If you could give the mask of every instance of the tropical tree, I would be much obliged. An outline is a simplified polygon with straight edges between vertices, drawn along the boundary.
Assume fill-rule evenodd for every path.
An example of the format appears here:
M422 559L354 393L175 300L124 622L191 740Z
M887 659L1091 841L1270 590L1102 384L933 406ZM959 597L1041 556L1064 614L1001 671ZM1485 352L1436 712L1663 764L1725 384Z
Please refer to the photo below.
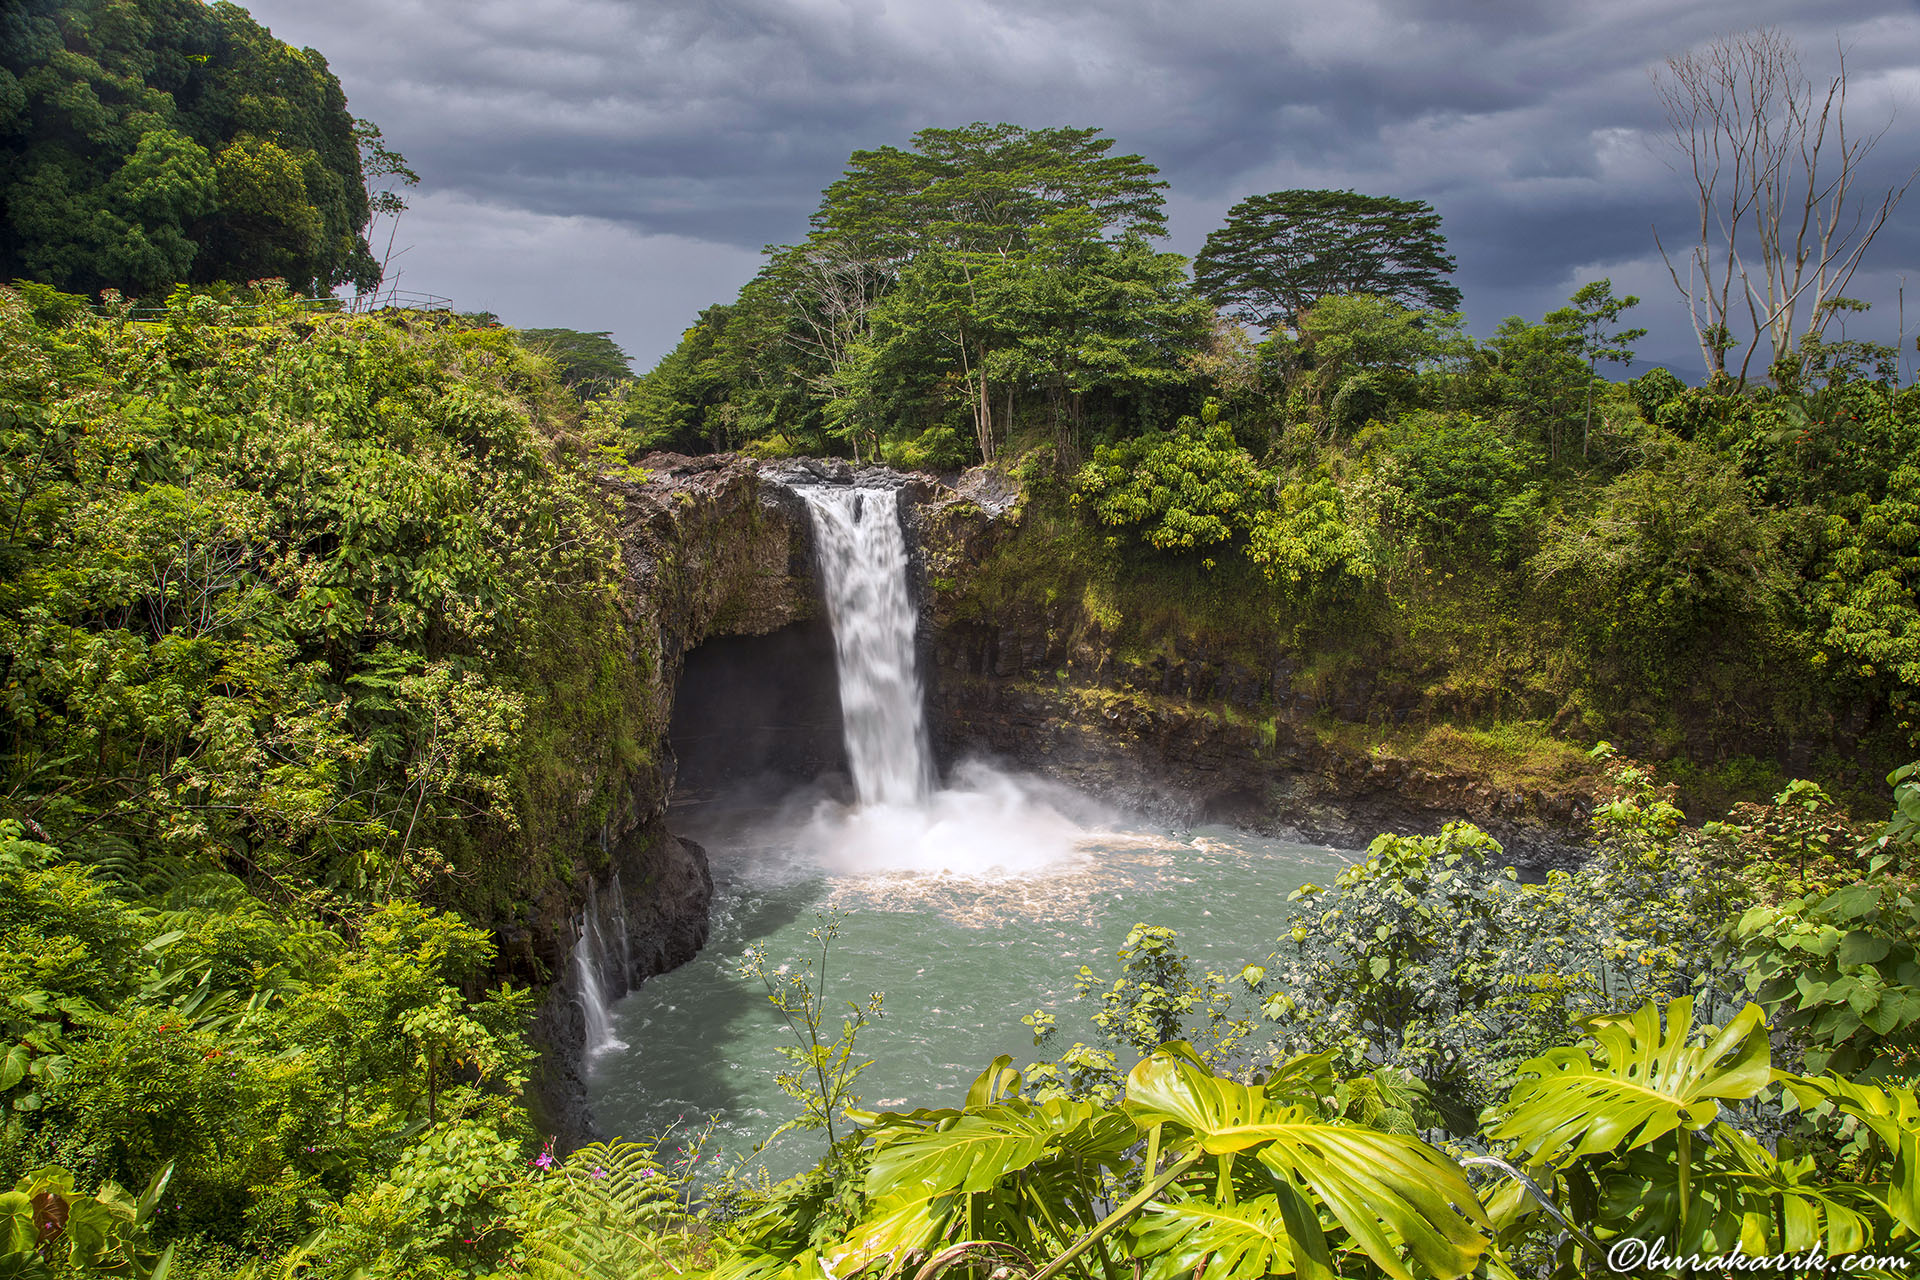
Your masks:
M1296 336L1276 334L1264 344L1287 369L1290 388L1307 416L1330 429L1352 431L1373 419L1391 420L1394 410L1415 401L1421 393L1418 374L1458 363L1472 350L1459 314L1412 310L1385 296L1341 293L1324 297L1298 316Z
M583 397L605 394L633 376L630 359L613 340L610 331L583 332L565 328L532 328L519 330L521 341L531 348L554 359L562 382Z
M1194 265L1196 289L1227 314L1257 328L1295 327L1299 317L1320 299L1337 294L1373 294L1405 306L1445 312L1459 307L1461 292L1446 279L1456 262L1445 250L1439 215L1426 202L1364 195L1352 191L1292 190L1247 197L1229 209L1225 225L1210 233Z
M1570 298L1570 307L1548 314L1547 324L1562 327L1573 336L1575 351L1586 359L1588 368L1582 441L1582 458L1588 457L1592 420L1593 396L1598 362L1602 360L1630 366L1634 353L1628 345L1648 334L1645 328L1612 329L1623 311L1638 305L1638 296L1613 297L1610 278L1587 283Z
M1203 322L1186 304L1179 260L1126 243L1164 234L1163 182L1140 156L1112 156L1113 141L1085 128L1028 129L978 123L963 128L922 130L907 148L854 152L845 175L826 189L806 243L772 249L767 266L741 297L766 312L791 360L790 379L807 386L835 435L878 440L880 419L922 421L961 405L981 457L991 459L1004 441L1018 395L1037 390L1064 434L1071 435L1088 392L1105 387L1118 391L1176 381L1178 348Z
M0 279L25 278L88 293L109 287L140 295L162 295L175 283L283 278L298 292L323 294L348 281L371 289L381 273L363 237L371 214L360 151L362 137L322 56L277 42L238 6L206 6L190 0L134 0L121 4L75 4L60 0L30 0L8 9L0 66L13 101L1 128L9 138L0 158ZM381 147L394 164L384 176L406 173L403 160Z
M1050 217L1071 210L1089 214L1096 234L1118 236L1130 232L1151 237L1165 234L1164 187L1153 166L1137 155L1109 155L1115 142L1091 128L1058 127L1032 130L1008 124L975 123L961 128L929 128L913 135L911 151L890 147L852 153L846 173L827 188L812 221L816 230L848 236L862 254L897 267L932 245L955 252L1016 253L1029 247L1033 233Z

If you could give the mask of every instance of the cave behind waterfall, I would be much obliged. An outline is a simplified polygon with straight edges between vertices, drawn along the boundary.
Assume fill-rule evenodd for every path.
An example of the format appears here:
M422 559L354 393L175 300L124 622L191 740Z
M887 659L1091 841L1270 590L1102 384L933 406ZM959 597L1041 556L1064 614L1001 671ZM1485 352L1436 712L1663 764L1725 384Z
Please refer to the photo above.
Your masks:
M765 635L714 638L687 653L677 690L668 739L677 764L672 802L676 809L696 810L715 801L753 796L769 799L803 785L845 779L847 769L832 631L825 618L790 625Z

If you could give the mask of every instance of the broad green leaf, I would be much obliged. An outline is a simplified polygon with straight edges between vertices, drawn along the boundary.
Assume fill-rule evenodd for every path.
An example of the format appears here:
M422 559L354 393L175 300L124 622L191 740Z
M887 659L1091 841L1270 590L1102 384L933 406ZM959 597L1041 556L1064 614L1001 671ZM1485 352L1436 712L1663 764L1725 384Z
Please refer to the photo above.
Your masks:
M1684 996L1667 1005L1667 1029L1662 1033L1659 1010L1650 1002L1631 1015L1592 1019L1587 1024L1600 1050L1599 1060L1584 1047L1558 1048L1522 1064L1521 1071L1535 1076L1517 1083L1508 1100L1509 1115L1490 1136L1515 1143L1536 1164L1558 1166L1589 1154L1629 1151L1645 1145L1678 1128L1701 1129L1717 1118L1719 1100L1737 1101L1753 1097L1770 1081L1769 1046L1761 1008L1750 1003L1703 1047L1687 1044L1692 1027L1692 999Z
M0 1191L0 1274L5 1274L9 1263L31 1256L38 1239L31 1196L24 1191Z
M1920 1131L1920 1095L1914 1088L1886 1087L1848 1080L1831 1073L1812 1077L1780 1073L1779 1078L1803 1109L1810 1109L1830 1099L1841 1112L1859 1118L1890 1151L1899 1152L1906 1138Z
M1358 1125L1324 1123L1308 1108L1273 1102L1262 1090L1213 1076L1184 1045L1165 1047L1137 1065L1128 1077L1125 1107L1141 1127L1170 1121L1192 1131L1197 1146L1212 1155L1251 1151L1279 1182L1304 1188L1330 1211L1352 1241L1390 1275L1407 1280L1409 1259L1435 1276L1457 1276L1471 1271L1489 1243L1490 1224L1462 1171L1444 1154L1409 1136L1387 1134Z
M1011 1067L1011 1055L1002 1054L996 1057L985 1071L970 1085L964 1106L970 1109L1001 1102L1018 1094L1021 1081L1021 1073Z
M1277 1198L1259 1197L1225 1208L1206 1198L1151 1202L1135 1220L1131 1230L1132 1253L1145 1262L1144 1280L1176 1280L1192 1276L1203 1263L1211 1280L1251 1280L1294 1271L1294 1252L1286 1219Z
M871 1215L837 1244L827 1249L824 1258L831 1275L848 1277L882 1260L900 1261L910 1252L927 1250L942 1240L948 1223L953 1219L961 1201L955 1195L906 1199L888 1198L870 1203Z
M1827 913L1840 919L1853 919L1865 914L1879 904L1882 891L1879 886L1872 884L1853 884L1845 887L1828 896L1821 905Z
M14 1044L7 1049L4 1055L0 1055L0 1090L11 1089L25 1077L30 1057L29 1049L23 1044Z
M876 1147L868 1171L866 1189L869 1198L921 1199L956 1192L985 1192L1007 1175L1037 1162L1060 1136L1088 1121L1094 1110L1091 1104L1058 1100L1039 1107L1017 1101L972 1109L942 1128L890 1135Z
M1749 1135L1728 1125L1712 1131L1712 1150L1724 1159L1725 1167L1703 1169L1695 1186L1700 1196L1740 1208L1751 1222L1743 1223L1742 1247L1755 1256L1782 1251L1805 1253L1817 1248L1831 1257L1859 1251L1875 1237L1869 1219L1879 1216L1876 1189L1837 1181L1807 1159L1783 1164ZM1776 1225L1785 1229L1776 1237Z
M1891 948L1888 941L1861 930L1854 930L1845 936L1838 950L1837 960L1841 965L1872 964L1884 958Z

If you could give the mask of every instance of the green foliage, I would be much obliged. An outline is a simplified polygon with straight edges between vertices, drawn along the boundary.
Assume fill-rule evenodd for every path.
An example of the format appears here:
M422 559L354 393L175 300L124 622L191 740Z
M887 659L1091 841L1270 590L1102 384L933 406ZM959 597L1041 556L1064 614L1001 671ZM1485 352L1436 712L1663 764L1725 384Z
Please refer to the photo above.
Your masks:
M418 317L377 320L313 314L274 291L242 297L175 292L162 319L141 323L38 286L0 293L0 467L6 536L0 543L0 795L0 1166L7 1178L57 1164L84 1186L141 1186L164 1164L174 1173L147 1229L209 1266L278 1255L286 1265L444 1273L497 1263L515 1242L526 1126L528 993L498 986L488 934L402 894L496 910L500 898L545 893L573 848L583 778L615 778L645 763L622 739L645 729L613 599L616 553L592 477L600 458L569 428L575 402L507 332Z
M1120 975L1105 983L1086 965L1076 977L1074 1001L1097 1000L1098 1007L1090 1019L1105 1049L1077 1042L1054 1061L1031 1064L1022 1072L1034 1096L1042 1100L1057 1096L1090 1098L1103 1104L1113 1102L1122 1085L1118 1054L1125 1051L1134 1061L1164 1043L1188 1038L1190 1026L1204 1028L1203 1051L1208 1061L1228 1058L1250 1025L1246 1018L1233 1016L1227 979L1216 973L1195 974L1191 960L1179 951L1176 931L1162 926L1137 924L1115 956L1121 963ZM1035 1046L1047 1046L1059 1030L1056 1017L1042 1009L1021 1019L1034 1031ZM1256 984L1260 970L1251 966L1240 976L1243 984Z
M1491 1136L1514 1143L1515 1149L1536 1165L1566 1164L1583 1156L1633 1150L1674 1134L1700 1131L1719 1118L1720 1103L1750 1099L1772 1080L1760 1007L1749 1004L1705 1045L1691 1045L1692 999L1683 996L1666 1007L1667 1027L1663 1033L1656 1007L1647 1004L1629 1018L1599 1018L1589 1021L1601 1057L1598 1063L1588 1050L1577 1047L1554 1049L1521 1067L1534 1077L1520 1081L1507 1102L1508 1117Z
M1426 202L1360 195L1354 192L1294 190L1247 197L1228 210L1226 225L1210 233L1193 269L1197 288L1226 313L1255 328L1294 327L1313 304L1328 296L1368 294L1445 313L1460 305L1460 291L1445 280L1456 264L1445 251L1439 216Z
M1516 316L1504 319L1489 343L1495 399L1517 432L1544 444L1551 460L1560 460L1564 440L1583 412L1591 383L1591 371L1581 360L1576 336L1566 324L1551 321L1535 324Z
M962 1108L860 1114L867 1170L855 1223L822 1235L812 1232L825 1206L788 1201L748 1224L741 1250L715 1273L720 1277L845 1275L883 1264L888 1275L929 1258L959 1259L969 1251L1003 1259L1041 1280L1073 1267L1082 1275L1123 1276L1137 1258L1156 1276L1190 1271L1210 1254L1237 1273L1263 1274L1290 1260L1308 1274L1370 1264L1389 1277L1458 1276L1471 1271L1487 1242L1478 1203L1460 1170L1446 1155L1410 1136L1382 1133L1326 1113L1315 1091L1315 1062L1293 1063L1263 1089L1214 1076L1181 1042L1158 1049L1132 1070L1120 1106L1054 1096L1038 1102L1021 1094L1022 1076L1000 1058L974 1083Z
M1389 420L1398 409L1412 406L1421 394L1417 375L1424 370L1443 370L1461 361L1471 349L1457 313L1416 310L1387 297L1368 294L1333 294L1320 299L1299 316L1295 338L1276 334L1266 344L1289 372L1288 381L1313 420L1332 431L1355 432L1372 420Z
M71 1173L57 1168L41 1168L20 1179L9 1192L0 1192L0 1272L15 1280L47 1280L65 1274L102 1275L138 1280L163 1280L171 1263L173 1247L155 1248L146 1227L169 1181L171 1166L161 1169L137 1201L117 1184L109 1181L93 1196L77 1192Z
M1609 278L1586 284L1571 297L1570 306L1548 314L1546 323L1571 335L1575 352L1586 359L1588 367L1582 435L1582 459L1589 457L1593 412L1594 383L1598 361L1630 365L1634 354L1628 344L1647 335L1645 328L1612 329L1623 311L1638 305L1638 296L1613 297Z
M10 1113L6 1131L12 1151L110 1182L136 1186L166 1170L172 1194L152 1211L165 1239L195 1236L236 1245L285 1247L334 1216L348 1229L402 1187L432 1251L487 1215L467 1166L483 1157L504 1168L515 1165L523 1118L515 1101L532 1055L522 1036L531 999L504 989L474 999L463 993L493 958L486 934L415 904L394 903L358 919L351 943L309 918L276 916L229 877L192 874L179 878L160 906L129 905L89 869L61 862L58 850L19 839L17 822L0 826L0 1035L11 1046L0 1060L0 1094Z
M1196 419L1182 419L1173 432L1150 431L1118 444L1100 446L1078 476L1076 496L1105 527L1137 529L1136 537L1152 548L1179 551L1210 548L1243 534L1253 513L1266 507L1271 481L1223 424L1204 425Z
M1728 932L1750 989L1773 1013L1779 1025L1797 1035L1807 1068L1869 1078L1913 1076L1920 1065L1920 954L1915 945L1915 928L1920 925L1919 842L1914 838L1920 805L1913 782L1914 765L1889 776L1895 791L1895 813L1883 836L1863 849L1868 866L1835 877L1835 883L1783 901L1760 903L1744 913ZM1797 834L1805 844L1831 837L1818 821L1818 808Z
M0 280L24 277L86 294L109 288L158 299L176 283L284 278L295 291L320 295L347 281L371 289L381 274L363 237L371 214L355 122L347 113L341 88L320 54L279 43L237 6L206 6L186 0L85 1L30 0L8 15L8 37L0 47L0 73L21 97L9 121L10 144L0 167ZM380 176L404 171L404 161L380 148L392 162Z
M1544 884L1520 884L1489 836L1465 825L1451 825L1437 837L1382 837L1331 886L1299 889L1291 928L1261 971L1262 1013L1272 1027L1256 1029L1245 1041L1264 1057L1328 1050L1349 1074L1382 1064L1406 1069L1428 1085L1455 1128L1500 1096L1519 1060L1567 1037L1574 1019L1714 985L1719 970L1711 936L1729 908L1705 877L1700 853L1674 838L1679 813L1622 775L1622 795L1596 813L1597 854L1575 873L1551 872Z
M1783 570L1781 520L1755 503L1734 466L1698 446L1667 440L1650 449L1642 464L1591 495L1590 503L1563 511L1542 530L1540 549L1529 562L1534 578L1577 623L1591 661L1615 679L1664 693L1678 654L1694 651L1735 624L1758 625L1781 611L1788 580Z
M588 333L562 328L535 328L519 330L521 342L555 360L562 383L585 398L607 393L633 378L629 357L614 343L608 331Z
M544 1172L532 1184L526 1231L518 1250L527 1274L543 1280L582 1276L590 1280L614 1280L680 1274L707 1261L703 1225L688 1209L696 1191L685 1172L664 1162L655 1147L644 1143L616 1141L584 1145L558 1165L544 1152Z
M834 1118L860 1100L852 1091L853 1080L872 1062L854 1060L859 1032L882 1014L884 993L872 992L863 1004L848 1000L838 1033L828 1038L827 961L842 922L839 914L825 914L807 935L819 951L800 960L797 973L792 962L770 967L764 948L750 947L740 965L740 975L759 981L796 1043L780 1047L790 1066L775 1075L781 1090L802 1106L802 1113L768 1138L788 1128L826 1129L830 1154L839 1150Z
M0 644L7 657L8 786L20 811L62 840L69 831L362 893L459 875L464 846L531 835L551 822L530 807L542 761L527 730L555 707L557 689L513 654L527 636L558 657L547 620L565 614L582 651L602 652L613 627L610 533L584 479L529 420L548 411L540 367L503 333L307 315L268 296L237 308L181 291L158 324L111 318L46 326L10 295L0 299L10 370L0 428L11 532L0 550ZM621 708L602 706L600 723L609 735Z
M1594 1045L1556 1049L1530 1062L1490 1136L1513 1143L1526 1171L1493 1195L1488 1207L1506 1242L1525 1231L1545 1198L1576 1224L1557 1249L1555 1274L1577 1274L1606 1256L1630 1268L1649 1261L1644 1242L1659 1238L1670 1255L1722 1255L1737 1247L1751 1257L1815 1251L1834 1257L1913 1234L1920 1219L1911 1209L1916 1173L1909 1163L1893 1170L1891 1180L1846 1182L1822 1177L1813 1159L1772 1152L1729 1118L1727 1107L1755 1100L1775 1077L1760 1009L1750 1004L1723 1027L1705 1027L1704 1043L1695 1043L1692 1000L1682 998L1666 1006L1666 1028L1652 1004L1629 1015L1589 1020ZM1818 1084L1788 1079L1803 1101L1827 1097L1892 1132L1902 1108L1914 1115L1912 1096L1865 1091L1830 1077Z
M1207 313L1186 284L1183 259L1151 250L1147 238L1165 234L1160 181L1141 157L1109 155L1114 143L1094 130L981 124L916 133L911 147L854 152L845 175L825 190L806 242L770 248L767 264L731 306L709 308L675 351L643 380L638 416L645 444L704 438L717 446L760 440L788 451L841 449L867 460L889 452L911 462L915 439L963 441L966 458L992 460L1021 424L1044 430L1070 455L1088 435L1182 398L1190 376L1181 359L1207 329Z
M1449 559L1472 547L1498 562L1512 564L1530 548L1542 519L1542 490L1536 480L1538 461L1532 449L1484 419L1468 415L1422 413L1403 416L1393 429L1388 478L1405 497L1412 532L1423 544L1449 552Z
M1280 485L1272 506L1253 517L1248 533L1247 556L1270 582L1284 580L1289 588L1308 596L1324 596L1359 589L1375 577L1380 556L1374 535L1348 507L1345 493L1330 476L1317 476Z
M1102 526L1131 530L1140 541L1159 551L1208 553L1236 546L1271 582L1283 579L1303 596L1323 595L1368 581L1373 576L1376 553L1367 533L1349 517L1343 492L1330 477L1317 476L1281 485L1240 446L1227 426L1184 417L1173 432L1150 431L1117 444L1100 446L1076 477L1073 501L1088 508ZM1202 566L1212 570L1217 560L1203 553Z

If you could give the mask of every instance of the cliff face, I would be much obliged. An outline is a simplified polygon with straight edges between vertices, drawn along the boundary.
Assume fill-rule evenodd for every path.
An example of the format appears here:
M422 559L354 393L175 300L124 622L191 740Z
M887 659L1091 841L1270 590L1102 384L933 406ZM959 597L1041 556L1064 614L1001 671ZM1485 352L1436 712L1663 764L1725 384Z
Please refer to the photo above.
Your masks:
M1574 858L1591 804L1590 780L1583 775L1521 784L1362 742L1371 715L1394 716L1390 690L1321 687L1303 677L1298 659L1279 646L1218 643L1199 630L1170 636L1158 653L1130 655L1082 600L1052 590L985 613L969 599L974 581L992 561L1022 556L1022 542L1037 536L1023 527L1018 489L1003 478L971 472L959 490L936 495L921 509L931 642L930 706L936 739L947 757L980 751L1170 822L1217 822L1357 847L1383 832L1431 831L1450 819L1470 820L1498 837L1524 866L1561 866ZM1353 732L1328 733L1329 722Z
M546 1125L569 1140L591 1132L583 1076L584 1028L576 950L588 902L599 914L601 938L624 937L626 946L598 957L599 979L608 999L616 999L640 981L690 960L707 939L712 882L704 850L669 833L664 818L675 777L665 741L685 653L713 637L762 635L813 617L817 611L808 520L798 497L765 479L752 461L726 455L696 458L658 453L642 460L644 481L608 480L609 497L619 506L627 662L641 684L628 767L621 778L594 780L616 792L607 817L576 860L578 875L570 886L555 886L535 910L531 936L522 940L554 979L538 1015L534 1034L545 1049L538 1091Z

